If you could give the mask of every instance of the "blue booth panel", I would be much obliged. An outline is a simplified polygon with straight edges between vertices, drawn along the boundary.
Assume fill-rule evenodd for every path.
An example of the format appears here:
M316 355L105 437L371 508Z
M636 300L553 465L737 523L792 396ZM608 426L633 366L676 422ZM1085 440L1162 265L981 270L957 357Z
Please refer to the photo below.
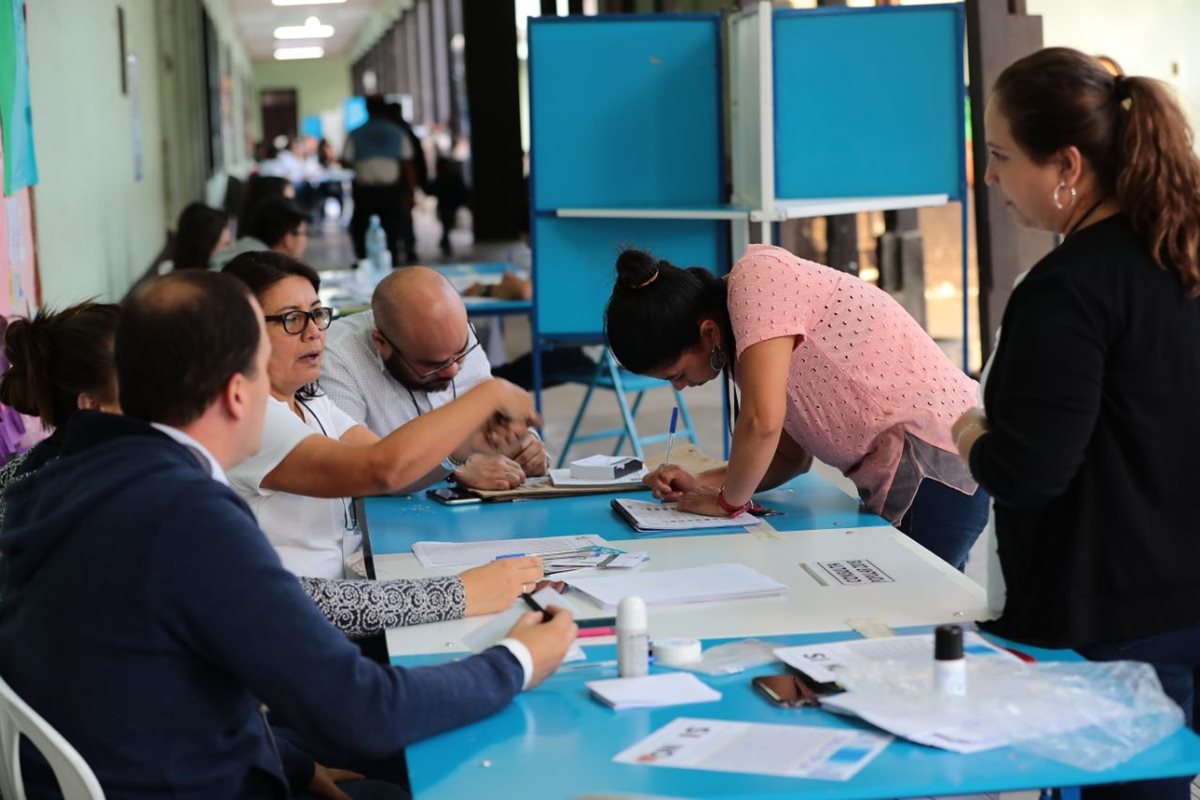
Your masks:
M679 266L703 266L720 275L729 268L728 222L709 220L585 219L544 217L534 219L534 247L536 266L534 271L535 329L540 339L588 339L599 342L603 331L603 313L615 281L615 262L621 250L628 246L644 249Z
M537 212L569 207L612 208L712 205L723 203L720 15L701 14L643 18L545 18L529 20L533 205Z
M774 41L776 196L784 200L811 198L943 194L959 200L965 188L963 28L962 5L775 12Z

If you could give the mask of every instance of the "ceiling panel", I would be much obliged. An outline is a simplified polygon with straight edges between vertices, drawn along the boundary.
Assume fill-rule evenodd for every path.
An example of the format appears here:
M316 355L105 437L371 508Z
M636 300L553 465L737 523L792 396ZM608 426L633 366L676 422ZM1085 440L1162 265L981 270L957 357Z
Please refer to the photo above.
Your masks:
M351 0L336 4L317 4L281 7L272 5L271 0L229 0L229 6L238 25L241 38L251 58L257 60L271 59L276 46L302 46L319 45L324 47L327 55L343 55L350 49L371 14L379 4L381 0ZM274 29L281 26L301 26L309 16L317 16L321 23L334 26L334 35L327 39L296 39L277 42L274 38Z

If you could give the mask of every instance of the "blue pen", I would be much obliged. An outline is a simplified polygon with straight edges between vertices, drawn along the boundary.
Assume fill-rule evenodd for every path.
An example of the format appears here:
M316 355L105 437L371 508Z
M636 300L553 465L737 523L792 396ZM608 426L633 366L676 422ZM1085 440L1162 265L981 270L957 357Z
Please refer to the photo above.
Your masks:
M673 407L669 429L665 459L662 466L667 466L671 464L671 455L676 431L679 412L678 407Z
M503 559L524 557L527 554L518 552L519 553L515 553L503 554L495 556L494 560L499 560Z

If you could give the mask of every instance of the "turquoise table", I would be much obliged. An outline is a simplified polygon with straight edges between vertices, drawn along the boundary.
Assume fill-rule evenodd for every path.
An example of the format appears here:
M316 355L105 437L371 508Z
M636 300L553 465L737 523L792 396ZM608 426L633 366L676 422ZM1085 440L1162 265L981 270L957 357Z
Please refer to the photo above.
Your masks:
M466 542L498 539L593 534L612 540L633 537L633 530L614 513L609 505L613 497L651 498L647 492L446 506L440 504L423 495L364 498L365 522L372 555L408 553L415 542L432 539ZM887 525L886 521L861 509L858 502L816 475L806 474L777 489L757 494L754 499L784 514L766 518L779 531L864 527ZM694 532L687 535L725 534L737 529L725 528ZM679 537L679 531L661 534Z
M322 302L338 310L340 316L368 309L374 285L368 277L370 272L369 262L361 261L358 270L334 270L321 272L322 288L320 292ZM435 264L428 265L447 278L460 293L474 283L497 283L505 271L513 271L513 264L506 262L479 262L473 263ZM494 300L489 298L463 297L468 316L499 317L531 314L533 307L532 300ZM370 284L364 284L365 278Z
M499 714L468 727L418 743L408 750L409 771L416 800L455 800L475 796L558 798L625 795L756 800L867 800L1070 786L1200 773L1200 738L1189 731L1180 731L1117 768L1104 772L1088 772L1007 748L966 756L896 740L851 780L839 782L616 764L611 757L680 716L766 723L868 728L856 721L813 709L790 710L773 707L749 687L752 675L782 672L782 664L730 676L701 679L724 695L720 702L616 712L589 698L584 682L617 676L612 665L559 672L534 691L524 693ZM845 638L846 634L773 637L782 647ZM1020 648L1039 660L1079 660L1073 652ZM446 656L395 657L392 662L409 666L442 662ZM589 661L614 659L612 646L588 646Z

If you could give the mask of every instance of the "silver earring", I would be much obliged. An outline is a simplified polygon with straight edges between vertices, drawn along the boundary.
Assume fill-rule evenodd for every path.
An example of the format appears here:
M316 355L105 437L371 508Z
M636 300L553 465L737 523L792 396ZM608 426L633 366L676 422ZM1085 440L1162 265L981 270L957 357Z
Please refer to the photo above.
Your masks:
M1077 194L1075 187L1073 186L1068 187L1064 181L1060 181L1053 190L1052 197L1055 207L1059 210L1063 210L1073 204L1076 198ZM1069 201L1064 205L1059 198L1059 191L1066 187L1069 191Z
M719 344L714 344L710 352L709 359L709 366L715 372L720 372L725 366L727 362L727 357L723 350Z

